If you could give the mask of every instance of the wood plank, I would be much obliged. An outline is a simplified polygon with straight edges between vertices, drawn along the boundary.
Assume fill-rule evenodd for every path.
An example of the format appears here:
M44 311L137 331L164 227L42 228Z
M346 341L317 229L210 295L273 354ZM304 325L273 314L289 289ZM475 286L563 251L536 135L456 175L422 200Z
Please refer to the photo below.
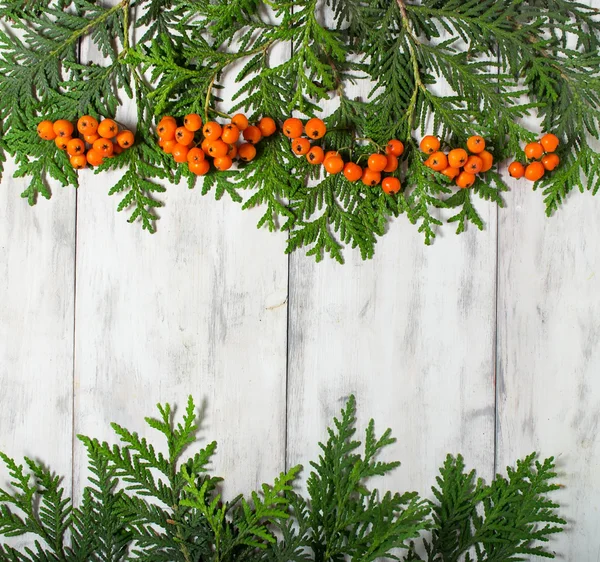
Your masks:
M24 455L40 460L64 478L63 484L67 493L71 491L73 337L75 213L76 191L71 187L63 189L53 184L53 195L50 202L42 198L34 208L19 196L27 184L26 180L11 178L14 165L10 161L3 175L2 203L0 209L0 355L0 450L21 462ZM5 484L7 474L2 465L0 469L0 486Z
M189 393L199 402L205 401L205 418L201 433L203 441L217 439L219 446L214 472L226 478L227 495L256 488L260 483L271 480L285 465L285 388L287 309L287 261L284 234L275 235L255 227L261 212L244 211L226 198L217 202L210 195L202 198L199 187L192 191L183 185L168 187L156 235L149 235L115 211L118 201L105 195L117 176L110 174L88 179L82 187L78 215L77 309L75 430L113 440L108 422L115 421L149 435L142 423L157 401L177 402L182 409ZM118 120L134 127L135 113L131 101L126 101ZM83 451L77 450L74 464L79 481L85 474ZM84 46L84 59L100 60L87 42Z
M573 194L554 218L545 218L541 192L531 192L530 184L513 181L508 208L501 216L499 244L498 368L498 466L501 470L516 459L536 450L543 457L557 455L561 481L566 487L555 495L569 521L570 530L552 543L563 560L599 560L598 541L591 538L597 535L600 477L596 468L600 462L600 442L597 429L600 418L600 351L597 342L600 331L600 276L600 226L598 222L600 200L587 194Z

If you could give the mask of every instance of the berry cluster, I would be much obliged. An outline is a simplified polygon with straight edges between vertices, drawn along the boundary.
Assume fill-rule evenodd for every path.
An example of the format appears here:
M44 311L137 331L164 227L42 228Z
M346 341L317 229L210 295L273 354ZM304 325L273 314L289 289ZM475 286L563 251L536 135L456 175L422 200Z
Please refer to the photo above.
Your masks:
M491 169L493 162L493 155L485 149L486 145L484 138L478 135L472 136L467 140L467 150L460 148L451 149L447 154L440 150L440 141L437 137L428 135L421 140L420 147L423 152L430 155L424 164L433 170L442 174L455 181L456 185L463 189L471 187L475 183L477 173L484 173Z
M79 118L77 122L77 130L82 138L74 136L75 128L72 122L62 119L53 122L48 120L41 121L37 127L38 134L43 140L53 141L60 150L66 151L70 158L71 165L76 169L82 169L88 165L95 166L102 164L105 158L110 158L131 147L134 143L134 136L132 132L127 130L120 131L117 123L111 119L103 119L99 122L92 116L86 115Z
M392 173L398 169L398 157L404 153L404 146L402 142L394 139L389 142L385 150L386 154L374 153L368 156L367 167L363 169L359 164L352 162L345 162L338 151L331 151L325 152L321 146L311 144L311 140L319 140L326 134L327 130L325 123L319 118L310 118L304 126L300 119L290 118L283 123L283 134L291 139L292 151L299 156L304 155L309 163L316 165L322 164L328 174L337 174L341 172L349 182L355 182L362 179L363 183L368 186L374 186L381 183L383 191L388 194L394 194L399 192L401 188L401 181L395 177L385 177L382 182L382 172Z
M235 157L244 162L252 161L256 155L255 145L264 137L270 136L276 132L276 123L271 117L264 117L255 125L250 125L246 116L242 114L237 114L233 116L230 123L221 125L215 121L208 121L204 125L200 116L196 114L188 114L183 118L183 122L180 126L173 116L164 116L157 125L158 143L167 154L171 154L177 163L187 163L190 171L196 175L205 175L210 169L210 163L207 157L212 158L214 167L220 171L228 170L233 164ZM241 136L245 142L237 144Z
M555 152L559 144L559 138L555 135L550 133L542 136L539 142L532 142L527 144L524 150L526 158L531 161L527 166L517 161L512 162L509 167L509 174L513 177L518 179L524 177L531 181L536 181L541 179L544 175L546 171L552 171L560 164L560 158Z

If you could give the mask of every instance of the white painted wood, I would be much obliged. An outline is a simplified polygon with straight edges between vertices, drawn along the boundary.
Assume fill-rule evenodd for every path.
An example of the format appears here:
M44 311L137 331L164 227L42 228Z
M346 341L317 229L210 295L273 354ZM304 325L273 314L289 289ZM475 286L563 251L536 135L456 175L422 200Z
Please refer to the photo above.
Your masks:
M346 264L342 267L328 259L319 265L299 252L291 256L290 281L290 325L288 389L288 466L318 456L317 440L326 439L326 428L351 392L356 394L362 428L374 416L379 432L390 426L399 442L387 452L387 458L403 461L403 466L377 485L398 490L414 489L429 497L434 478L447 453L463 453L469 465L477 468L481 477L489 478L493 473L494 410L494 344L496 252L496 209L492 204L477 205L487 226L483 233L471 226L466 234L455 236L452 224L441 229L433 247L425 247L422 237L403 215L390 224L389 232L378 242L373 261L362 262L358 252L348 249L345 253ZM366 95L369 87L365 84L348 95ZM445 93L438 84L438 93Z
M105 195L117 176L111 174L100 177L88 176L81 190L78 209L77 311L75 431L112 439L108 422L115 421L149 435L143 424L143 416L153 415L153 405L159 401L177 402L182 409L189 394L199 403L205 401L202 439L219 441L215 473L225 477L228 498L239 491L247 491L269 481L284 468L285 446L285 384L287 324L287 261L284 234L276 235L255 228L261 213L244 211L226 197L216 202L213 195L202 197L198 186L193 192L183 185L169 186L155 236L127 223L125 215L116 213L117 199ZM78 486L86 472L83 451L76 450L75 465ZM135 124L133 103L127 101L119 119L126 124ZM83 48L84 59L96 57L88 43Z
M68 495L71 489L73 338L75 192L73 187L63 188L53 185L53 195L50 201L41 198L36 207L30 207L20 195L27 185L26 180L11 178L14 166L9 163L2 179L2 201L0 209L0 450L21 463L24 455L40 460L64 477L63 484ZM2 465L0 469L0 485L5 486L7 474Z
M500 248L498 326L498 464L500 468L533 451L539 451L542 457L558 455L560 478L565 487L556 497L569 521L569 530L555 542L561 560L600 561L597 536L599 523L600 479L597 468L600 462L600 441L598 437L598 423L600 419L600 349L597 342L600 329L600 279L597 272L600 267L599 227L600 200L587 194L573 194L555 217L548 219L544 216L541 192L531 192L530 184L513 181L509 208L501 214L499 244Z

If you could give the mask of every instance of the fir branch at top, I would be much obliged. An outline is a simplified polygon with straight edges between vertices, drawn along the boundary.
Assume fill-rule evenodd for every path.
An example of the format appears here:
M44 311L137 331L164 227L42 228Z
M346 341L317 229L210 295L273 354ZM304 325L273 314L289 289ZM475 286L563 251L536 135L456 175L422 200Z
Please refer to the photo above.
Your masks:
M543 132L555 133L563 142L557 153L564 164L535 183L543 189L548 215L557 210L574 188L595 194L600 157L589 137L600 138L600 24L597 10L570 0L484 0L477 2L346 0L257 1L119 0L108 6L87 0L18 3L6 0L0 3L0 87L3 138L0 144L0 163L6 151L17 159L17 175L32 177L23 194L32 205L39 194L49 198L53 181L76 186L78 177L65 163L64 155L29 135L43 118L75 120L80 114L111 118L128 97L138 105L138 122L126 124L135 130L137 148L98 169L122 169L109 193L123 193L118 209L132 207L130 219L152 233L161 203L155 196L183 177L192 188L198 179L159 151L152 133L154 122L167 113L180 118L191 112L226 122L234 112L245 111L253 122L270 115L280 124L293 113L309 117L320 113L323 103L333 97L340 104L326 120L329 130L317 144L325 150L339 150L345 159L357 158L397 137L406 147L394 176L402 181L402 192L389 195L342 177L322 176L294 157L282 136L273 137L258 150L258 160L233 171L208 173L200 193L228 194L246 207L266 205L259 226L289 231L288 252L301 247L319 260L326 254L343 262L344 246L357 247L364 259L373 257L376 240L387 231L390 219L405 213L431 243L444 222L455 222L460 233L471 223L482 229L480 206L491 200L503 206L502 192L508 190L497 168L480 175L468 194L457 190L439 174L425 170L417 139L426 133L440 136L443 150L462 145L473 133L483 135L497 164L507 158L523 158L521 145L532 136L519 122L529 114L541 118ZM105 61L100 64L79 59L78 44L90 40ZM363 83L367 94L358 100L347 97L349 82ZM232 107L225 107L221 99L224 87L231 93Z

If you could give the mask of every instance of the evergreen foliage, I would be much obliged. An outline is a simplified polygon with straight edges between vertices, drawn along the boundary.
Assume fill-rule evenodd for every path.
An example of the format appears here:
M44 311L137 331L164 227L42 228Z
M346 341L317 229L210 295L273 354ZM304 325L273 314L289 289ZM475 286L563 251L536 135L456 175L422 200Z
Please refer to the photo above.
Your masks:
M167 113L180 116L193 111L214 119L244 109L253 119L267 114L280 122L292 114L311 116L320 113L324 103L334 96L338 106L327 119L329 131L320 143L327 150L340 150L345 158L357 157L395 137L407 145L397 175L402 178L403 191L395 197L340 177L320 177L290 151L289 143L278 135L261 147L257 161L224 175L212 171L203 180L202 193L225 194L246 207L265 206L259 226L288 231L288 252L302 247L319 261L325 254L343 262L343 246L358 248L363 258L372 258L377 238L385 233L390 218L406 213L430 244L444 221L455 222L460 233L470 224L483 228L475 197L503 205L502 192L508 188L495 168L479 177L472 190L456 192L447 180L425 168L415 137L426 132L438 134L452 147L475 133L485 136L496 160L523 156L519 145L533 137L520 122L527 115L538 116L542 130L560 136L562 167L534 184L542 190L548 215L554 213L573 190L597 192L600 179L600 155L593 142L600 134L600 22L597 9L569 0L392 1L374 0L268 0L115 0L110 7L92 0L0 0L0 80L0 171L7 151L17 159L17 175L32 178L22 195L33 205L39 196L51 197L50 178L64 185L77 185L78 180L61 153L34 136L35 126L42 118L74 118L82 113L111 117L127 95L138 105L138 122L126 124L136 129L136 149L116 158L97 172L114 167L124 174L108 192L122 197L117 210L129 210L131 219L153 233L165 184L185 178L190 188L197 180L160 152L153 137L153 121ZM85 38L100 54L101 63L81 59L79 46ZM366 94L358 100L348 96L346 85L351 82L363 83ZM224 107L219 96L225 85L232 91L233 107ZM290 55L275 63L274 49ZM448 83L448 93L440 95L438 82ZM239 63L236 76L226 72L232 63Z
M522 555L555 556L543 545L567 523L557 513L558 505L548 497L556 488L553 458L538 463L532 454L487 485L476 479L474 471L467 472L462 457L448 456L433 489L434 501L424 500L416 493L381 493L371 486L374 479L396 469L400 463L377 460L380 452L395 442L389 429L377 437L372 419L366 427L363 447L356 437L356 407L354 397L350 397L339 418L334 419L318 460L312 461L304 495L294 484L302 466L292 467L256 492L226 502L218 491L221 479L208 473L216 448L214 441L185 459L185 451L195 443L199 423L194 402L190 396L181 422L176 422L170 405L159 405L157 418L145 418L148 425L161 434L167 445L161 451L140 435L116 424L111 424L120 442L114 446L86 436L78 436L88 453L89 480L76 507L65 494L61 479L38 462L26 457L24 467L0 452L10 480L10 487L0 488L0 537L26 536L29 542L21 548L0 542L0 559L15 562L72 562L144 560L150 562L311 562L396 560L421 561L412 540L423 534L427 561L500 562L527 560Z

